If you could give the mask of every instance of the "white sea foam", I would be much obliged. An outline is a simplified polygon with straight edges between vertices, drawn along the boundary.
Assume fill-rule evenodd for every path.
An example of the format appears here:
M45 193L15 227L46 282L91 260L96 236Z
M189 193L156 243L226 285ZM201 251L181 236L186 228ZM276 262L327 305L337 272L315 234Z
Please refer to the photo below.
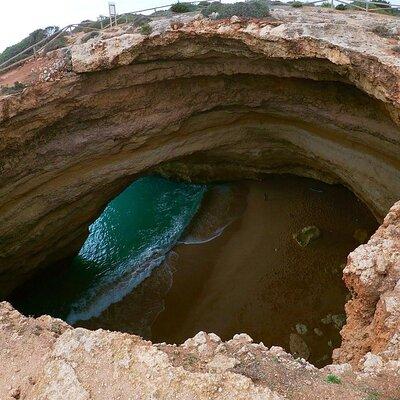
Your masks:
M211 241L215 239L220 236L223 232L234 220L233 218L231 221L221 227L217 228L215 231L204 237L195 237L194 235L190 235L186 236L178 241L178 244L182 244L189 245L206 243Z

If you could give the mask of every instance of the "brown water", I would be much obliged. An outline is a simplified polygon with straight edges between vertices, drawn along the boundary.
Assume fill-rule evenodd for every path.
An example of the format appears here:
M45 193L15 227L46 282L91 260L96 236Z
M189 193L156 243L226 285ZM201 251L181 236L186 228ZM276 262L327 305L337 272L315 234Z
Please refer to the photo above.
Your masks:
M272 176L261 182L244 182L230 186L228 190L218 187L210 191L185 238L188 243L209 238L221 227L229 224L218 237L204 243L178 245L171 254L170 259L120 302L112 305L98 317L79 324L91 328L103 328L136 333L156 342L181 343L201 330L215 333L225 340L237 333L246 332L256 341L263 341L266 346L279 345L296 355L306 358L318 366L327 364L331 358L332 349L340 345L340 329L344 322L344 305L349 294L342 282L342 270L348 253L360 243L360 236L372 234L377 227L377 222L363 204L347 189L338 185L328 185L314 180L290 176ZM293 238L293 234L310 225L317 225L322 235L306 247L299 246Z

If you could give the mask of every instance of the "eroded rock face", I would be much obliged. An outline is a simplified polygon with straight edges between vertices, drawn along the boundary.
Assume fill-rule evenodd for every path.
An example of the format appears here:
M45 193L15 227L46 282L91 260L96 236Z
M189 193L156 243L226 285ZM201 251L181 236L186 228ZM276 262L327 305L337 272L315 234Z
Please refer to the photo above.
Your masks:
M75 253L86 238L88 225L98 216L108 201L139 175L152 170L183 179L206 180L262 177L266 173L288 172L348 185L381 220L400 197L399 153L400 59L391 49L392 43L371 31L379 23L399 29L397 20L361 14L344 14L278 10L274 20L226 22L195 19L184 24L154 23L155 31L147 38L130 29L109 31L85 43L77 42L59 53L54 77L33 81L21 94L0 98L0 291L3 296L38 269ZM317 392L321 398L363 399L365 387L386 389L389 397L399 396L390 385L399 370L399 302L399 206L397 202L371 240L350 255L344 277L355 298L346 307L348 317L341 349L335 352L336 361L347 363L320 371L305 363L295 361L278 348L268 350L241 337L238 342L222 344L215 337L202 335L180 347L153 344L128 335L71 328L60 323L56 333L51 330L52 318L25 319L4 302L1 306L0 343L5 343L1 359L15 371L1 377L1 398L24 396L34 399L69 398L110 398L109 391L118 392L123 400L127 393L139 393L136 398L186 398L195 392L199 398L279 398L292 392L294 398L313 398ZM349 385L331 387L323 380L328 371L346 375ZM37 365L37 374L33 377L25 360L27 353ZM362 372L354 372L348 362ZM282 357L287 361L275 365Z
M7 400L19 398L29 400L61 400L80 399L84 400L135 399L192 399L207 400L216 399L271 400L308 398L357 400L369 393L379 393L383 396L399 396L399 389L395 379L400 375L388 374L384 366L372 373L359 373L352 370L349 364L329 366L319 370L302 359L295 359L279 347L266 348L263 344L255 344L247 334L236 335L229 342L222 342L218 336L201 332L181 345L152 344L136 336L102 330L90 331L82 328L72 329L60 321L46 317L35 319L23 317L8 304L3 302L0 306L0 356L3 364L8 366L0 375L0 398ZM327 383L326 378L329 373L334 373L343 380L339 386Z
M347 264L344 270L344 280L354 297L346 304L347 322L341 333L343 338L342 347L334 352L334 358L340 362L350 362L363 368L379 367L383 363L389 363L394 370L400 371L400 201L393 206L380 227L367 244L359 246L356 250L349 255Z
M53 82L34 81L20 94L0 99L1 174L0 181L0 292L4 294L28 277L36 269L76 253L86 238L88 225L97 217L109 200L140 174L155 169L167 175L189 179L205 180L256 177L272 172L289 172L348 185L381 219L400 196L399 156L399 59L391 53L390 45L372 31L373 23L392 23L390 19L377 19L367 16L310 12L298 13L278 11L276 20L232 23L224 21L192 20L175 31L165 22L148 38L128 29L124 32L112 30L84 43L77 43L58 53L62 61Z

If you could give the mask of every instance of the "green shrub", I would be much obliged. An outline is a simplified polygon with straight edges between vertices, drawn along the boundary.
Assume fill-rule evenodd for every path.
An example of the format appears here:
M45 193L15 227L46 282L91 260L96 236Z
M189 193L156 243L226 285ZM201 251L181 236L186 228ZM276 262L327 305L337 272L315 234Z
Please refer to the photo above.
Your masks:
M81 40L82 43L85 43L91 39L95 38L95 37L99 36L100 32L98 31L91 31L84 35Z
M388 38L396 38L398 35L387 27L388 26L382 25L376 25L371 31L377 35L381 37Z
M263 18L269 16L269 9L265 1L251 1L249 2L245 2L231 3L225 4L218 2L214 2L209 5L202 10L202 14L207 17L214 13L218 13L218 19L225 19L233 17L231 16L236 16L244 18Z
M118 24L129 23L134 25L137 26L150 22L151 20L152 19L147 16L142 14L126 13L121 15L120 19L118 20Z
M16 81L13 86L4 86L0 87L0 94L6 94L6 95L18 93L22 91L26 86L26 85L18 81Z
M145 23L147 24L143 24L139 29L141 34L147 36L151 34L152 32L152 28L149 24Z
M291 7L295 8L299 8L303 7L303 3L299 1L295 1L291 3Z
M43 29L38 29L31 33L25 38L17 44L7 47L0 55L0 64L1 64L25 50L31 46L37 43L46 38L50 37L60 30L57 26L50 26ZM33 49L21 55L16 58L13 62L21 60L33 54Z
M210 2L208 1L200 1L198 4L199 7L202 8L206 7L210 5Z
M186 3L182 2L183 3L176 3L172 5L170 9L172 12L179 13L183 13L192 12L196 10L197 8L196 6L190 3Z
M323 8L331 8L331 3L326 1L322 3L321 6Z
M81 21L78 26L75 27L72 31L73 33L84 32L88 32L89 29L101 29L102 25L103 27L109 24L109 20L108 18L104 18L101 23L101 21L100 20L96 21L88 20Z
M369 3L368 5L369 9L373 9L378 11L383 14L392 15L400 15L400 10L398 9L390 8L390 2L386 0L379 0L379 3L384 3L382 4L373 4ZM355 0L350 4L350 8L357 10L365 9L366 7L366 2L361 0Z
M337 10L344 11L348 9L347 5L343 4L339 4L334 8Z
M65 47L67 46L67 42L65 36L67 35L66 33L61 35L53 41L45 46L43 50L45 54L46 53L47 53L54 50Z
M367 397L363 400L379 400L380 398L380 396L378 392L374 391L370 393L369 393Z
M339 384L341 383L341 379L337 376L333 374L328 374L326 380L328 383L333 384Z

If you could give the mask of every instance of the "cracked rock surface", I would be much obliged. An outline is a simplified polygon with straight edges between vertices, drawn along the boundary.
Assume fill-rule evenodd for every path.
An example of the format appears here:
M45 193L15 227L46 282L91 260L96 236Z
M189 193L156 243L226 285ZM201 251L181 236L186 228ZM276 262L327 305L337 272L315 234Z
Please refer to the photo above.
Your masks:
M217 335L201 332L181 345L153 344L136 336L102 330L92 331L81 328L73 329L61 321L46 317L35 319L22 316L4 301L0 306L0 354L3 366L7 366L0 375L0 397L5 400L20 399L32 400L147 399L239 399L270 400L314 398L321 399L361 399L377 390L385 396L399 395L399 388L383 367L377 374L353 372L349 364L329 366L319 370L302 359L295 359L279 347L266 348L263 344L255 344L247 334L236 335L229 342L222 342ZM332 372L341 378L342 384L329 384L325 378Z
M153 34L144 37L132 26L115 27L83 43L80 37L71 38L70 46L0 76L0 84L8 85L17 79L28 86L19 93L0 96L0 294L2 298L37 270L75 254L87 237L88 227L111 199L139 176L150 171L185 180L207 182L226 179L261 178L268 173L291 173L346 185L365 202L383 224L370 240L349 255L343 278L353 296L346 306L347 320L342 332L343 345L333 353L338 364L319 370L302 360L296 360L279 348L253 344L248 336L242 334L223 344L216 335L200 333L180 346L155 344L127 334L73 328L46 315L37 319L23 317L7 303L0 304L0 359L3 366L0 375L0 399L365 399L378 394L381 399L400 398L400 241L400 142L400 57L392 48L399 44L399 19L362 13L278 9L266 20L212 21L191 16L152 22ZM341 384L330 384L325 380L329 373L339 376Z

